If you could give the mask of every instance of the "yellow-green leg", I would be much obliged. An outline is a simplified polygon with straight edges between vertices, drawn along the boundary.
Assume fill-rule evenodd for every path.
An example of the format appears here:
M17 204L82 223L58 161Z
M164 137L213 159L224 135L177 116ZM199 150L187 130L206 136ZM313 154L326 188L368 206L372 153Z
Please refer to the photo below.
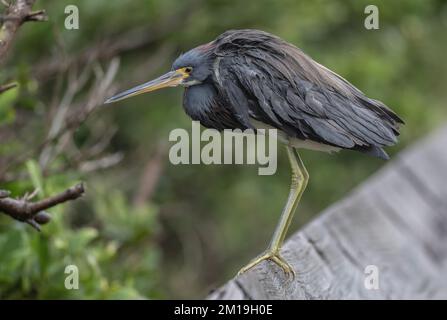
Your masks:
M238 274L241 274L265 260L271 260L284 270L287 275L295 275L293 268L280 256L280 251L297 206L306 187L309 177L309 175L298 153L294 148L287 146L287 150L292 170L292 180L288 199L282 213L278 224L275 230L269 246L266 251L253 260L247 265L240 270Z

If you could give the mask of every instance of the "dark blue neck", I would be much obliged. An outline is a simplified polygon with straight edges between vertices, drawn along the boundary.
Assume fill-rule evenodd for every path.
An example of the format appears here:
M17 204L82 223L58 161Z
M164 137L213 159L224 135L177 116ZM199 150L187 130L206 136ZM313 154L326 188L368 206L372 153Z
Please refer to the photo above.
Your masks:
M192 86L185 88L184 96L183 101L183 106L187 114L194 120L202 121L207 113L211 111L212 108L215 103L215 99L217 96L217 91L212 83L205 82L201 84Z

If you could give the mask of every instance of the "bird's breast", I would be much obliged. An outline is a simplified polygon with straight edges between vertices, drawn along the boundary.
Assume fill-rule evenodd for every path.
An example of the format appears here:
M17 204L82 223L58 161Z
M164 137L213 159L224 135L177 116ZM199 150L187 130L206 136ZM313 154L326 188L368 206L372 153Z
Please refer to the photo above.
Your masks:
M185 88L183 103L184 108L186 113L194 120L200 120L204 116L210 112L215 102L216 97L217 93L213 86L208 84L198 84L200 85L195 85Z
M241 128L240 124L235 117L230 106L224 97L220 96L218 92L212 83L203 83L201 84L192 86L185 88L183 104L185 111L193 120L200 121L202 125L208 128L213 128L219 130Z

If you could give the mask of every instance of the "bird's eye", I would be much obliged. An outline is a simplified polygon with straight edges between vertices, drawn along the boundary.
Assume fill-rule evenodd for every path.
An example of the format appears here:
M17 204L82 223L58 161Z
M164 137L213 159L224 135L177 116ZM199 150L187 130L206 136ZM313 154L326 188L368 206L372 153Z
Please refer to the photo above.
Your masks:
M189 74L190 73L192 72L192 67L186 67L184 70L185 72Z

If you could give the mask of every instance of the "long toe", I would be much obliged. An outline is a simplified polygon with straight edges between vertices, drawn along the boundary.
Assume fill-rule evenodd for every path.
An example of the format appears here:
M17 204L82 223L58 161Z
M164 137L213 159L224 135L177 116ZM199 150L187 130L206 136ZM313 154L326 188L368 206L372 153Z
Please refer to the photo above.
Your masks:
M274 255L269 259L272 261L283 270L283 271L287 277L291 277L293 280L295 277L295 272L292 266L283 258L278 254Z
M264 253L259 256L251 261L245 266L239 270L238 275L240 275L251 269L256 266L263 261L269 259L271 255L267 253Z
M274 252L268 251L260 255L245 266L238 272L238 275L240 275L256 266L263 261L268 260L272 261L273 262L282 269L286 276L289 277L295 278L295 272L294 270L286 260L279 255L281 254Z

